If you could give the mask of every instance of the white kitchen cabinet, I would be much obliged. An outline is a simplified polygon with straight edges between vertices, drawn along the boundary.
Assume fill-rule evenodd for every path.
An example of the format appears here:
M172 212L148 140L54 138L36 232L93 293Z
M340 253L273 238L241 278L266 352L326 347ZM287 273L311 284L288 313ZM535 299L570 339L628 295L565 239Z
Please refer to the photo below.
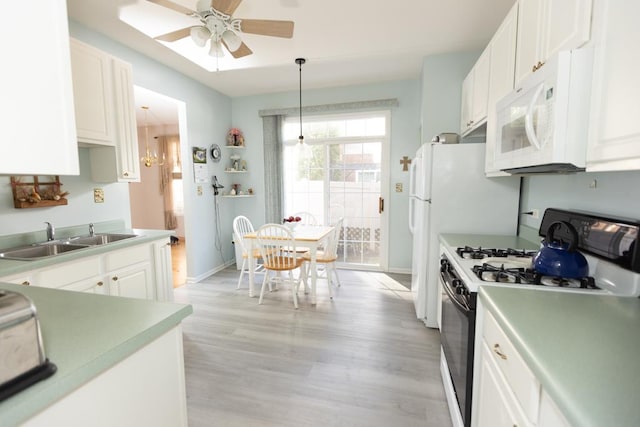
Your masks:
M518 11L518 3L516 3L509 12L492 38L489 44L491 57L490 62L486 136L485 172L486 176L503 176L507 174L499 170L494 164L495 148L497 144L496 137L497 133L496 124L497 115L496 106L499 100L511 92L514 87L516 44Z
M475 341L479 348L476 354L474 381L474 398L472 416L472 426L479 427L512 426L569 427L569 425L564 416L542 386L495 319L492 314L484 310L483 305L478 304L478 315L480 332Z
M188 426L184 370L184 362L181 325L178 325L70 393L26 421L23 427L68 426L86 426L93 425L116 426Z
M516 86L531 73L544 65L545 61L559 51L579 48L589 40L591 21L591 0L519 0L518 13L517 47L516 51L515 82Z
M110 295L166 301L172 301L172 273L171 252L168 237L155 241L114 250L98 255L91 255L45 267L0 278L0 282L4 282Z
M74 96L76 109L76 120L78 132L78 141L82 146L89 147L92 179L97 182L140 182L140 168L131 65L123 61L82 42L72 39L72 56Z
M461 134L466 135L476 129L484 123L487 116L487 106L489 89L490 50L488 46L480 56L463 82L462 89L461 120Z
M637 22L640 11L640 2L622 2L606 0L595 0L594 5L593 36L594 40L594 63L591 110L586 165L587 171L607 171L640 170L640 102L640 76L637 71L640 67L640 51L630 42L640 40L640 28Z
M115 271L110 272L109 275L111 281L109 286L111 295L145 299L153 299L154 295L151 265L148 261L134 266Z
M156 299L159 301L173 301L173 275L172 256L170 240L171 239L167 238L153 243L154 258Z
M35 0L26 7L22 2L4 2L0 16L0 43L4 65L0 82L0 115L2 122L3 142L0 146L0 175L79 175L79 164L73 103L67 11L65 0Z
M111 57L105 53L91 46L71 38L71 60L73 76L74 100L78 141L82 143L115 146L115 118L111 66Z

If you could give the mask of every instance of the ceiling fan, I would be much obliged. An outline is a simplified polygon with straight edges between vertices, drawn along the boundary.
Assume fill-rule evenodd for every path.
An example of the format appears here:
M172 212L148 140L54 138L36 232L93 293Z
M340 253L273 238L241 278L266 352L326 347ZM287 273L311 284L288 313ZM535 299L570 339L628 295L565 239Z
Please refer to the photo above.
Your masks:
M209 55L220 58L224 55L222 45L229 51L234 58L240 58L252 54L252 50L242 41L239 33L245 33L286 38L292 38L293 34L294 22L290 21L233 18L232 15L242 0L197 0L196 11L167 0L147 0L151 2L198 19L201 25L197 25L185 28L155 37L154 39L167 42L173 42L189 36L197 46L204 47L210 40Z

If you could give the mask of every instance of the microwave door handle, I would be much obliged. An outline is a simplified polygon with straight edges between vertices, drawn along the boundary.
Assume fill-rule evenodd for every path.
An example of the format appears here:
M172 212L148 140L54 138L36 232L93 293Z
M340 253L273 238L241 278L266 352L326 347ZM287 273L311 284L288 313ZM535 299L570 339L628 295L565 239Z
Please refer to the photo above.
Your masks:
M531 143L535 146L537 150L541 150L541 146L534 129L533 122L533 110L539 97L542 93L544 89L544 83L541 83L537 88L532 98L528 107L527 112L525 116L525 130L528 138Z

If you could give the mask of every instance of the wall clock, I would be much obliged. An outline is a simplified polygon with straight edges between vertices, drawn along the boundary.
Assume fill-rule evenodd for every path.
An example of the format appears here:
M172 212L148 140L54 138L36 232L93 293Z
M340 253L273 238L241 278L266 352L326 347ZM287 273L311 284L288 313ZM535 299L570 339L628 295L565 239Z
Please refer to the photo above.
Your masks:
M221 151L220 147L216 144L212 144L210 148L210 153L211 157L214 162L219 162L221 159Z

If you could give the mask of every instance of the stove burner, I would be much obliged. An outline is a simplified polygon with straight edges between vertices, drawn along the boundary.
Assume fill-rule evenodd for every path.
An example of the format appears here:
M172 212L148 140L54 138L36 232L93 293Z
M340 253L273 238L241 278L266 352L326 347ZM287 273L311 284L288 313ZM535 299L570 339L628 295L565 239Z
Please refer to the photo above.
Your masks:
M466 246L462 247L458 247L456 251L459 256L465 259L481 259L489 257L502 257L500 258L513 257L521 258L528 257L533 257L536 253L536 251L531 251L512 249L511 248L505 249L489 249L480 247L476 248Z
M585 277L576 279L548 276L543 275L530 268L516 267L507 267L503 264L499 266L485 263L473 266L472 270L481 281L490 282L524 284L569 288L592 289L600 289L595 285L594 277Z

